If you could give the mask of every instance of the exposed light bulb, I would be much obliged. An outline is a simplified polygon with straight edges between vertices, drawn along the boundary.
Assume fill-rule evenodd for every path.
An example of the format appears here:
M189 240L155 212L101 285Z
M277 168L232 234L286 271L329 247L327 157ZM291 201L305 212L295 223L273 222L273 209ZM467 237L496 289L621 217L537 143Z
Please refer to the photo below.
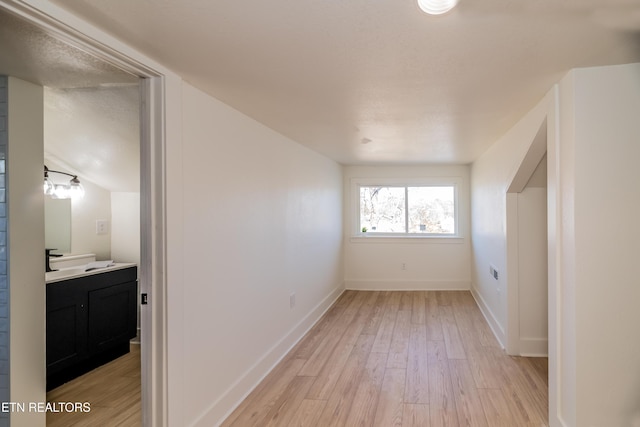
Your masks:
M50 195L53 193L54 187L53 183L51 181L48 177L45 177L43 187L45 196L46 195Z
M54 187L51 197L55 199L68 199L70 198L69 191L69 186L64 184L55 184Z
M55 199L80 199L84 197L85 191L77 176L66 172L51 170L49 170L45 164L44 169L44 180L43 185L44 193ZM49 178L49 173L55 173L72 177L72 178L68 184L54 184Z
M440 15L445 13L449 11L455 7L458 1L459 0L418 0L418 4L421 10L428 14L435 15Z
M82 185L79 180L75 176L70 182L68 192L70 198L75 199L80 199L84 197L85 193L85 191Z

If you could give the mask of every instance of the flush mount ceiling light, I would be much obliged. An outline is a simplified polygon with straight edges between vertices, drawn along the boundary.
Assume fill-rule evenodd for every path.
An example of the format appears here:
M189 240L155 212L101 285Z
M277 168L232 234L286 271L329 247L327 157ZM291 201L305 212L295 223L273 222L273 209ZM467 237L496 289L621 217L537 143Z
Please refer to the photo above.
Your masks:
M44 193L54 199L79 199L84 197L85 191L77 176L75 175L60 171L50 170L45 164L44 169ZM68 184L54 184L49 177L49 173L55 173L65 175L71 177L71 179Z
M435 15L440 15L445 13L449 11L455 7L458 1L459 0L418 0L418 4L421 10L428 14Z

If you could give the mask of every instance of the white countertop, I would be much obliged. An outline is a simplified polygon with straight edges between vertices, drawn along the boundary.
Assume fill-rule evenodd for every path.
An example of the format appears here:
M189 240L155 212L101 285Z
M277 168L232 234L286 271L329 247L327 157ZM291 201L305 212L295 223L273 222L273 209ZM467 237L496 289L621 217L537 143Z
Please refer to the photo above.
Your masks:
M114 263L112 266L89 270L91 271L86 271L86 265L75 266L71 267L61 268L59 270L45 273L45 283L48 284L76 278L94 275L116 270L137 266L137 263Z

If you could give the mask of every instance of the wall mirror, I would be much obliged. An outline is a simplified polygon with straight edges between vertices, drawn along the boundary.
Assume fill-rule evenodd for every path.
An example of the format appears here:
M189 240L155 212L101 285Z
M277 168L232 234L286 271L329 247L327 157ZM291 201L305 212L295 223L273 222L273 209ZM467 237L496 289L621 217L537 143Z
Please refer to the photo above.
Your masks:
M54 253L71 253L71 199L53 199L49 197L44 197L45 201L45 248L57 249Z

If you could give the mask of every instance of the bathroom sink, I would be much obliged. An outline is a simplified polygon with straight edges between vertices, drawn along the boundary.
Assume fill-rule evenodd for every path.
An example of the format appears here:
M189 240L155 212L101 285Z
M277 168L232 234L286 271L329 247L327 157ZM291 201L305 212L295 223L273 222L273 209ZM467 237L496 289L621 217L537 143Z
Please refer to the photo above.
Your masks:
M72 266L58 269L58 270L45 273L45 283L51 283L58 282L79 277L89 276L120 269L136 266L136 263L114 263L110 260L108 265L101 265L100 261L87 264Z

